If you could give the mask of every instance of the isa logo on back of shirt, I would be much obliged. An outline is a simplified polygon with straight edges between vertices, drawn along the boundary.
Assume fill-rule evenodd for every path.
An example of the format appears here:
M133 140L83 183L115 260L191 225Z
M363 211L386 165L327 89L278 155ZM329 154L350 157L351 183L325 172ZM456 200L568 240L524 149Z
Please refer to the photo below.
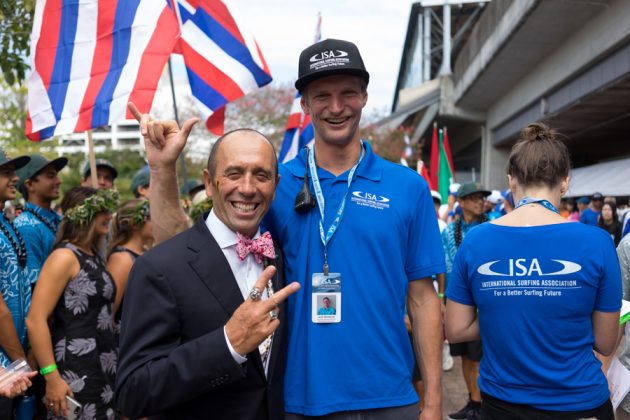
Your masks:
M491 291L494 296L515 296L560 297L564 292L581 288L577 280L566 276L580 272L583 268L578 264L571 261L556 259L540 260L536 258L512 258L505 260L494 260L482 264L476 269L477 273L487 278L489 276L495 279L481 280L480 291Z

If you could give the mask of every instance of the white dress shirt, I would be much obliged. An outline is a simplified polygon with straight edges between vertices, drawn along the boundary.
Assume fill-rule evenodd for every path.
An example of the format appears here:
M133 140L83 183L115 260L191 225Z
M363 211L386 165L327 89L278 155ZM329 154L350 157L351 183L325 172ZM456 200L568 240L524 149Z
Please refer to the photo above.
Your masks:
M206 220L206 224L210 232L219 246L222 250L228 262L244 300L249 298L249 293L262 273L264 268L262 264L257 263L253 255L249 253L245 259L241 261L236 251L237 239L236 233L227 226L218 218L213 210L211 210ZM234 350L228 338L224 328L224 334L227 345L235 361L240 364L246 362L247 358ZM262 300L267 299L267 288L265 287L262 293ZM259 229L252 239L258 238L261 234Z

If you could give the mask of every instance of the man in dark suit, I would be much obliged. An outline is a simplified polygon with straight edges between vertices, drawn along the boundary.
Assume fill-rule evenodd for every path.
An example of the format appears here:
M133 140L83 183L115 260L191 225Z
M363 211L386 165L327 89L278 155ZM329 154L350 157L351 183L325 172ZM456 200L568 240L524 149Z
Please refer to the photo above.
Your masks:
M213 198L213 210L191 228L156 247L139 258L133 267L124 300L116 394L118 406L123 414L133 418L147 416L156 418L283 419L284 330L279 327L283 320L283 313L278 306L300 287L296 282L282 289L280 257L274 257L274 246L268 234L260 235L259 223L270 206L279 179L275 153L269 141L255 130L241 129L228 133L217 141L211 152L204 178L207 194ZM168 136L179 129L174 122L150 122L144 119L143 134ZM190 129L192 125L189 120L183 128ZM145 130L148 123L150 134Z

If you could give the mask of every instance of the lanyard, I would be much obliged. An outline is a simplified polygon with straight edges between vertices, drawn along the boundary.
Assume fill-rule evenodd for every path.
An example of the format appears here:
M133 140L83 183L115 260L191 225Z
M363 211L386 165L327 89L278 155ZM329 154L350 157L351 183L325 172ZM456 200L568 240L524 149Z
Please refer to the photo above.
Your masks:
M325 275L328 275L329 270L327 258L327 246L339 226L344 214L346 200L353 178L355 171L362 160L364 156L364 152L363 141L361 141L361 153L357 162L350 170L348 176L348 186L334 219L327 232L325 234L323 226L325 207L325 201L317 172L317 168L315 163L314 150L313 145L309 146L308 161L309 169L315 192L315 196L318 206L320 214L319 230L322 243L324 247L324 263L323 270Z
M524 205L531 204L533 203L541 205L547 209L556 213L559 214L559 212L556 208L552 203L545 199L539 199L530 197L526 197L519 201L519 203L514 208L518 208Z

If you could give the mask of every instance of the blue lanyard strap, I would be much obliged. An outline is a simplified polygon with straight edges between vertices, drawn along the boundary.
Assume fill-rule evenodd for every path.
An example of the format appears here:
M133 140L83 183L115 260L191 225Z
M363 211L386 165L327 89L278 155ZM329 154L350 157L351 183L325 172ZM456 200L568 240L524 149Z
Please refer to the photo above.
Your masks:
M349 170L347 182L348 186L337 211L335 217L326 233L325 234L323 225L325 210L325 201L317 172L317 168L315 162L314 149L313 145L309 146L308 161L310 174L315 192L315 196L318 206L320 214L319 228L321 241L324 247L324 274L328 274L327 246L339 226L344 214L346 199L351 186L354 174L364 156L364 152L363 141L361 141L361 154L356 164Z
M538 204L544 207L549 210L559 214L559 212L555 206L552 203L545 199L539 199L531 197L524 197L523 199L519 201L515 208L518 208L525 205L530 204Z

